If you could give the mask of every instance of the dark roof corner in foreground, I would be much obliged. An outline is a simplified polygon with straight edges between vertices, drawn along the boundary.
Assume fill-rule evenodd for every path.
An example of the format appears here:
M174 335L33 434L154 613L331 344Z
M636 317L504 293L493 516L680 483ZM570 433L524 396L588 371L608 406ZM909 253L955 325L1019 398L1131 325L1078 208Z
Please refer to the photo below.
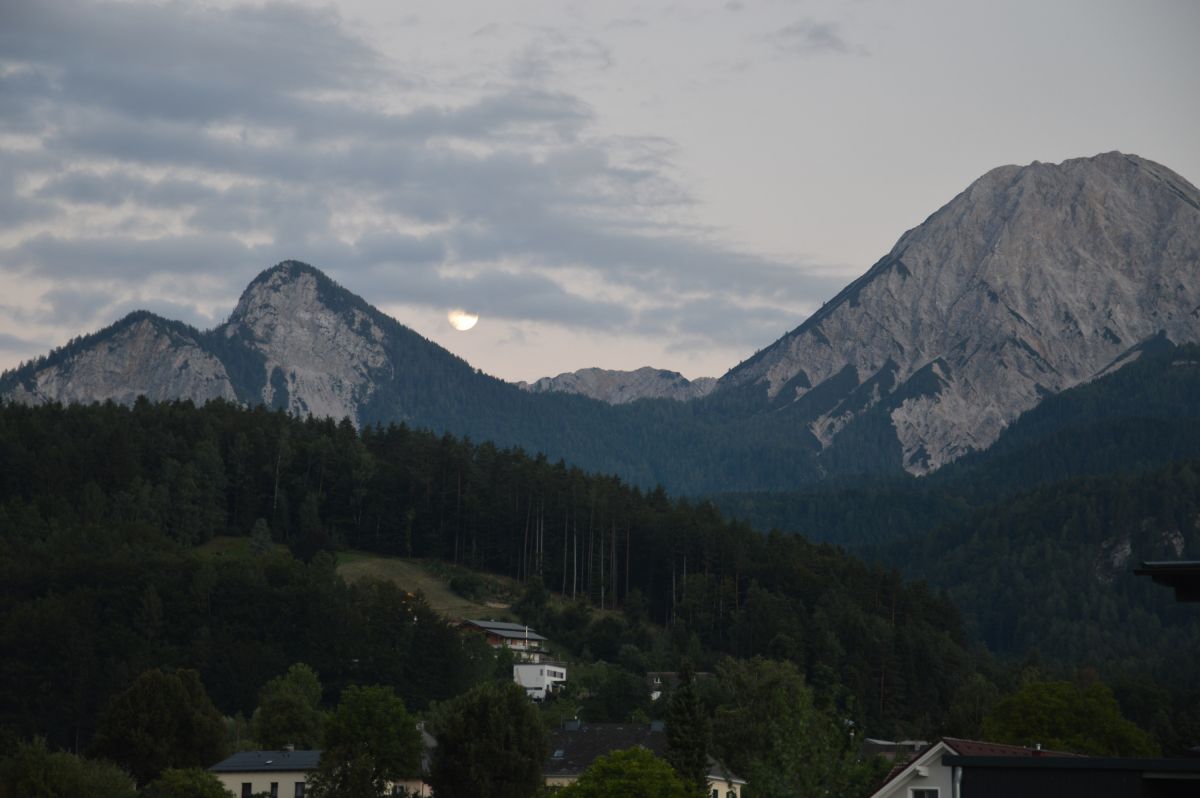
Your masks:
M1150 576L1154 582L1174 589L1176 600L1180 602L1200 602L1200 559L1190 561L1144 561L1140 568L1134 568L1134 574L1140 576Z

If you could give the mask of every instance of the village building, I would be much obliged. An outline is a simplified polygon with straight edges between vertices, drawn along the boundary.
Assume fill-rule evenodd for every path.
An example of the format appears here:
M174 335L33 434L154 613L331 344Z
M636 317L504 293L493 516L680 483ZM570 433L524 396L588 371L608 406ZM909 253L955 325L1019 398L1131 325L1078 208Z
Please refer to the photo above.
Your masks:
M961 798L961 771L942 762L945 757L998 758L1032 757L1081 758L1077 755L1064 752L1044 751L1038 747L1028 747L944 737L913 755L909 747L897 743L892 755L896 764L882 785L869 798ZM877 746L886 748L887 741L874 740Z
M664 722L656 721L649 724L627 723L587 723L577 720L568 720L552 732L550 738L550 755L543 768L547 787L562 787L574 783L587 768L600 757L616 751L637 747L643 748L660 757L665 755L667 744ZM721 766L717 761L709 758L708 791L709 798L741 798L742 788L747 782Z
M567 678L567 671L564 664L547 660L540 662L518 663L513 666L514 681L524 689L529 697L536 701L542 701L560 685L565 683Z
M321 754L320 750L302 750L298 751L280 750L276 751L249 751L236 753L209 768L226 789L237 798L249 798L264 793L274 798L305 798L307 775L318 767Z
M513 651L519 660L536 663L541 661L543 654L543 645L547 639L525 625L514 623L471 619L463 622L459 627L465 630L479 632L485 635L486 642L494 648L506 647Z

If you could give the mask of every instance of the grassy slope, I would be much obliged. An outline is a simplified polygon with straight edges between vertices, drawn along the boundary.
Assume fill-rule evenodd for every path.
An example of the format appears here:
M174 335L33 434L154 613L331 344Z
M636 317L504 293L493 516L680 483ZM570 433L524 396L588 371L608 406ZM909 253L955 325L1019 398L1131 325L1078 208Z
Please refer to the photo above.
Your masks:
M455 573L446 566L421 560L379 556L357 551L349 551L338 554L338 573L348 581L367 579L390 581L408 591L421 592L431 608L451 620L463 620L469 618L482 618L500 620L513 620L506 601L501 597L511 597L520 591L514 580L492 575L478 575L488 583L489 591L496 598L483 601L473 601L454 593L449 586L449 578Z

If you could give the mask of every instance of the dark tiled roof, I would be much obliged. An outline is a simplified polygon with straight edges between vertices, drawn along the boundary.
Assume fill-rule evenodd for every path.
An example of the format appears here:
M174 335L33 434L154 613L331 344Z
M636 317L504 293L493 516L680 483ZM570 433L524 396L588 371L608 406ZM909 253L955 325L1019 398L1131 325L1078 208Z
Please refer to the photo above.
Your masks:
M567 727L562 727L551 732L550 756L545 763L544 772L547 777L578 776L598 758L614 751L641 746L660 758L665 755L667 744L666 735L662 725L597 723L593 724L571 724ZM745 780L727 771L714 759L710 757L708 775L719 782L724 780L745 784Z
M1032 756L1065 757L1073 757L1081 755L1066 752L1046 750L1037 750L1029 747L945 737L941 739L959 756L974 757L1009 757Z
M544 771L546 776L578 776L598 758L613 751L639 746L647 749L659 757L666 751L666 734L662 731L652 731L651 726L644 724L622 724L598 723L594 724L581 724L578 729L572 730L561 728L552 731L550 737L550 757L546 760Z
M213 772L259 772L282 771L306 771L315 770L320 764L321 750L299 750L297 751L249 751L236 753L208 769Z
M465 623L501 637L513 639L525 639L543 641L547 639L525 625L512 623L469 619Z

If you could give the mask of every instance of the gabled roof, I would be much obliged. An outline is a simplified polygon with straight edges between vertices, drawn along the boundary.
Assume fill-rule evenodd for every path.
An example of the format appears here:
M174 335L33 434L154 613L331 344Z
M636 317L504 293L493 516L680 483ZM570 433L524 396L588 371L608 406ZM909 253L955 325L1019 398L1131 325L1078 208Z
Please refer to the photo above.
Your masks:
M970 757L1012 757L1035 756L1062 757L1080 757L1084 755L1067 752L1057 751L1045 749L955 738L943 737L942 741L946 742L955 755Z
M251 751L239 752L210 767L209 771L219 773L291 771L314 771L319 765L322 751L318 750L299 750L297 751Z
M544 641L548 639L535 632L526 625L512 623L469 619L463 624L472 626L492 634L509 639L524 639L540 641Z
M895 781L912 773L918 767L941 763L941 756L986 757L1008 758L1017 757L1082 757L1077 754L981 741L943 737L928 747L906 764L896 764L870 798L877 798Z
M645 748L657 756L662 756L666 749L666 734L660 727L644 724L584 723L565 728L554 729L550 734L550 757L545 761L544 772L546 776L569 777L578 776L597 759L614 751L635 747Z
M581 723L575 721L550 732L550 755L545 763L544 772L547 777L577 777L598 758L618 750L641 747L660 757L665 755L667 744L665 728L659 721L652 724L622 723ZM716 760L709 756L707 777L712 781L746 785L745 780L728 771Z

